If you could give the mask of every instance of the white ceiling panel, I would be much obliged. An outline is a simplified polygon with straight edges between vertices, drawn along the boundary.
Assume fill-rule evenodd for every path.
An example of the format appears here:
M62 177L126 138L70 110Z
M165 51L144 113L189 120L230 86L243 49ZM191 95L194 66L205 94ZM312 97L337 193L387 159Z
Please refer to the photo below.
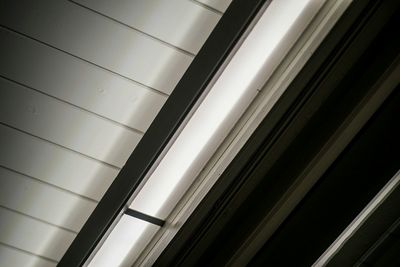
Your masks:
M168 96L147 88L139 84L65 53L36 41L17 34L6 29L0 28L0 57L4 60L0 60L0 75L45 93L94 113L142 132L146 130L166 100Z
M99 0L76 0L75 2L87 7L145 33L162 41L193 54L197 53L222 15L204 8L191 1L185 0L119 0L115 1Z
M76 234L34 219L24 215L0 207L0 242L47 258L58 261L63 255L65 251L74 239Z
M0 11L0 23L5 26L65 51L107 69L145 85L168 94L171 92L191 62L193 57L163 44L136 31L68 1L56 0L50 0L28 1L17 0L4 2Z
M118 167L122 167L133 149L139 141L142 135L136 132L93 115L87 112L53 98L45 95L4 79L0 78L0 120L6 124L32 134L78 152L113 165Z
M196 1L184 0L121 0L115 1L69 0L42 0L36 1L8 0L1 3L0 20L0 148L0 266L55 266L104 194L152 122L185 71L223 14ZM135 226L145 225L151 238L159 227L134 219L135 223L129 236L135 235ZM131 251L128 261L137 256L135 251ZM146 245L148 238L141 243L137 244Z
M16 266L21 267L55 267L57 264L57 262L42 258L15 248L10 247L0 244L0 266L8 267L12 267Z
M10 128L0 124L0 145L1 149L0 158L0 165L17 171L45 182L70 191L96 200L100 199L118 173L119 170L94 160L29 135Z
M6 207L45 221L68 229L77 232L79 231L95 207L97 202L82 197L72 193L28 177L0 167L0 206Z

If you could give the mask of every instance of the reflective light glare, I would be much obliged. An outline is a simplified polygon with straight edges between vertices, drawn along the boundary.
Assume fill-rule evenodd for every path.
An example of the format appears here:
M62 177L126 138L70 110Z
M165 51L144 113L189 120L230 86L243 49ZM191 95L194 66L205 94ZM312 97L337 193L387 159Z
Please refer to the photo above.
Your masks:
M267 9L231 60L208 94L180 134L177 139L131 204L130 208L134 209L149 215L163 219L167 217L220 144L257 94L257 89L261 88L280 62L301 31L292 32L298 25L308 23L312 18L304 18L307 10L320 8L324 1L310 0L289 0L285 1L273 1ZM296 37L288 40L288 35Z
M149 223L124 214L121 219L105 241L88 266L91 267L127 266L131 266L151 238L152 238L159 228L158 226Z

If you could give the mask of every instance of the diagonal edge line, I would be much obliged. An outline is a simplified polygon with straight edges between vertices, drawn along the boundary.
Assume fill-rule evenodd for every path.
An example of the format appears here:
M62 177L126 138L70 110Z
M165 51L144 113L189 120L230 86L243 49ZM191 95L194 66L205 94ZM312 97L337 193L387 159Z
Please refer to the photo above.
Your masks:
M216 8L204 3L200 2L197 0L187 0L191 2L192 2L192 3L204 8L205 9L206 9L219 15L223 15L224 13L224 12Z
M186 49L184 49L178 46L163 40L162 39L155 36L137 28L126 23L122 21L112 17L102 12L98 11L95 9L80 3L75 0L66 0L82 8L101 16L113 21L130 29L133 30L138 33L145 36L150 39L158 42L164 45L181 53L191 57L195 57L197 55L196 54Z
M88 201L97 205L99 201L95 199L73 191L51 183L23 172L17 170L11 167L3 165L4 164L0 162L0 169L3 169L9 172L11 172L17 174L26 179L30 179L40 184L51 187L52 188L64 193L70 194L76 197L81 198L84 200Z
M45 260L54 263L58 264L58 261L48 257L31 252L27 250L22 249L13 245L8 244L1 241L0 242L0 246L3 246L8 248L19 252L24 254L37 257L43 260Z
M6 25L0 24L0 28L2 28L8 31L13 33L24 37L37 42L45 46L49 47L66 54L80 60L89 64L97 67L105 71L113 74L133 83L138 85L143 88L148 90L159 95L168 97L169 95L170 94L164 92L159 89L154 88L141 82L137 81L132 78L103 66L82 57L74 54L56 46L51 44L19 31Z
M111 168L119 172L119 171L123 168L118 166L100 159L91 156L84 153L55 142L39 136L35 134L19 128L12 125L8 123L1 121L0 120L0 125L14 130L22 133L51 144L56 146L60 148L79 155L96 162L100 164Z
M22 211L20 211L14 208L8 207L2 204L0 204L0 209L3 209L8 211L12 213L15 213L22 216L39 222L56 228L67 232L76 236L77 235L79 231L74 230L70 228L50 222L49 221L38 217L39 216L34 216Z
M100 114L87 108L83 107L61 98L50 94L40 90L31 86L8 77L0 73L0 79L2 79L20 86L35 92L36 93L43 95L57 101L57 102L65 104L70 106L85 113L91 114L91 115L99 118L130 131L139 135L143 135L144 131L123 123L116 120Z

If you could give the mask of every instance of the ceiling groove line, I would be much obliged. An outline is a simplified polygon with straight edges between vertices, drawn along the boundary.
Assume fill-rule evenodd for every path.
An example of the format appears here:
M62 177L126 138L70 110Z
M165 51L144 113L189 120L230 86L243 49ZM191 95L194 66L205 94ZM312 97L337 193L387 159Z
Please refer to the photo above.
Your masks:
M66 0L69 2L87 10L103 17L116 23L135 31L136 32L148 38L177 51L185 55L189 56L193 58L196 54L180 47L172 44L159 38L148 33L142 30L138 29L119 20L103 13L85 5L77 2L73 0Z
M20 175L28 179L34 180L36 182L41 184L46 185L61 191L75 196L94 203L96 204L100 201L97 200L81 194L79 194L64 188L50 183L35 177L19 171L9 167L2 164L0 164L0 168L4 169L9 171Z
M0 208L1 224L0 233L1 231L0 242L17 247L35 254L38 254L52 259L57 261L61 258L64 251L76 236L76 234L30 217L4 208ZM54 243L50 245L47 240L52 239Z
M22 249L6 243L0 241L0 246L3 246L19 252L22 253L32 256L34 256L47 261L54 263L58 263L59 262L55 260L38 254Z
M21 86L25 88L26 89L31 90L44 96L49 97L57 101L62 103L73 107L81 111L89 114L104 120L108 122L112 123L116 126L121 127L127 130L137 134L142 135L144 134L144 132L140 130L107 117L95 112L72 103L68 101L47 93L35 88L31 86L10 78L2 74L0 74L0 78Z
M5 205L0 204L0 208L3 209L7 210L11 212L16 213L25 217L27 217L36 221L52 226L57 228L68 232L73 234L77 235L78 232L68 228L64 227L60 225L55 224L43 219L39 218L35 216L30 215L24 212L19 211L9 207L3 206Z
M162 96L168 97L169 95L166 93L158 89L152 87L140 82L133 79L116 71L114 71L106 67L100 65L84 58L76 55L44 41L38 39L29 35L2 24L0 24L0 28L4 29L15 34L22 36L26 38L37 42L43 45L54 49L82 61L115 75L119 77L129 81L146 89L150 91L158 94Z
M121 170L121 167L112 164L102 160L93 157L82 152L77 151L73 149L57 143L29 132L13 126L8 124L1 121L0 120L0 125L7 127L14 130L30 136L41 140L56 146L63 149L74 153L101 164L102 165L106 166L118 171Z
M223 15L225 13L211 6L200 2L195 0L186 0L189 1L199 6L203 7L203 8L211 11L219 15Z

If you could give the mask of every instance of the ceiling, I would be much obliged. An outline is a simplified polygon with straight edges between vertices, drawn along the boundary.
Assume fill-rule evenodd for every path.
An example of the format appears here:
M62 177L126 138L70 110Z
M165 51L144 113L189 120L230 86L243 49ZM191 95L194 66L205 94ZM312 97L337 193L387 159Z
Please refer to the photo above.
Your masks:
M0 123L0 218L0 266L55 266L65 252L152 122L158 112L224 12L230 1L155 0L142 1L41 0L37 1L2 1L0 11Z
M241 80L248 73L242 69L250 55L240 52L245 41L260 35L258 24L268 12L283 2L257 0L174 0L44 0L34 1L12 0L0 3L0 141L0 266L111 266L118 262L120 266L365 266L398 266L400 177L400 157L390 154L399 149L399 129L396 124L400 97L400 38L392 38L400 19L400 3L393 1L305 1L295 17L284 11L279 17L294 21L259 67L250 81L248 98L240 111L232 109L235 115L218 139L199 147L202 163L182 173L191 179L173 194L172 201L162 215L143 210L154 184L165 188L171 180L164 184L150 178L165 179L166 173L175 176L178 166L162 160L180 161L178 144L207 102L233 65L239 66ZM200 140L188 135L186 150L194 150L190 142ZM141 193L147 195L137 206L135 201ZM261 49L254 57L258 60L267 49ZM128 250L123 250L124 242L128 244Z

